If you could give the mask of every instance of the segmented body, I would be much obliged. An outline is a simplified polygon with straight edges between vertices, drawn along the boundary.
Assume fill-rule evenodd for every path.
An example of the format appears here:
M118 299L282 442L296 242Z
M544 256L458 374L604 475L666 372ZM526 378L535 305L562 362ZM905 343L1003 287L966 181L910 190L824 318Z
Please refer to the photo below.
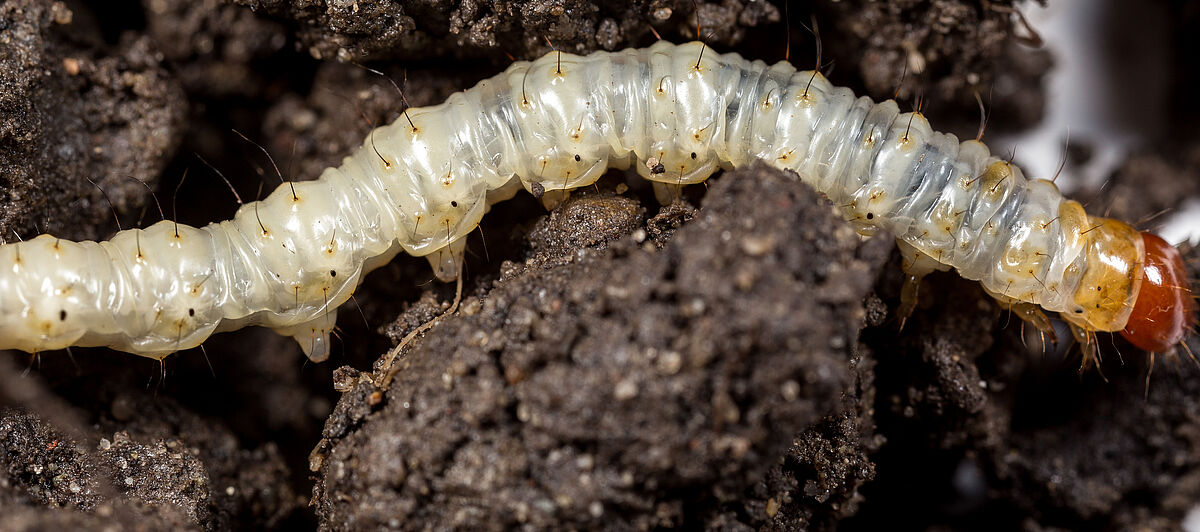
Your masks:
M901 114L894 101L876 103L783 62L772 66L706 50L700 42L681 45L660 42L648 48L585 56L552 53L532 63L521 62L436 106L410 109L396 122L373 131L360 149L316 180L281 186L265 200L243 206L232 219L197 229L164 221L148 228L123 231L107 242L69 242L46 235L0 248L0 347L39 351L78 345L103 345L154 358L199 345L213 332L260 324L294 337L312 359L324 359L337 311L367 272L401 252L428 257L439 278L456 278L465 240L491 204L511 197L519 188L544 192L548 200L595 181L608 169L634 167L666 196L676 187L703 181L718 169L759 161L791 171L833 200L861 233L887 230L901 242L912 270L953 267L1004 301L1035 303L1089 330L1118 331L1124 326L1141 281L1142 241L1136 231L1118 222L1088 217L1078 203L1064 199L1050 181L1026 179L1016 167L991 155L985 145L934 132L920 114Z

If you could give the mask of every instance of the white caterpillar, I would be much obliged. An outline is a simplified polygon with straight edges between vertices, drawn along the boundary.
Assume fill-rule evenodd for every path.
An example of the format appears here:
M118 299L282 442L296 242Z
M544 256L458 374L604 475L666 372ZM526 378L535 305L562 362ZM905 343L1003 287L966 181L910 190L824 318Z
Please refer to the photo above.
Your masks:
M609 168L633 166L667 198L681 185L701 182L717 170L758 160L792 171L841 206L846 218L865 234L883 228L899 238L913 275L952 266L1016 309L1032 304L1057 312L1084 331L1119 331L1129 323L1148 258L1140 234L1122 223L1088 217L1078 203L1064 200L1050 181L1024 179L1019 169L990 155L983 144L932 131L921 114L901 114L893 101L876 103L784 62L771 66L705 50L705 45L659 43L648 48L580 57L555 52L531 63L521 62L436 106L410 109L394 123L374 130L365 145L317 180L284 185L263 201L242 206L233 219L199 228L164 221L145 229L125 230L106 242L68 242L49 235L0 247L0 347L37 352L75 345L104 346L154 358L199 345L214 332L261 324L294 338L313 361L326 359L337 308L348 299L365 273L389 261L399 251L428 258L440 279L456 278L465 240L491 204L511 197L520 187L545 193L550 200L595 181Z

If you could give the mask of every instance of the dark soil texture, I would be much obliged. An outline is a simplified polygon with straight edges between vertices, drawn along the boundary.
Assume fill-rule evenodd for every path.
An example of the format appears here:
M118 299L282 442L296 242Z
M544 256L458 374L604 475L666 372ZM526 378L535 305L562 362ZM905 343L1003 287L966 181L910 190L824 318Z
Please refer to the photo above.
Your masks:
M308 364L292 342L258 328L217 335L199 350L155 362L100 348L37 355L0 354L0 530L49 529L772 529L791 530L962 529L1175 530L1200 497L1200 369L1182 353L1150 359L1118 338L1103 335L1101 370L1078 373L1078 355L1067 342L1047 347L974 284L947 272L926 279L917 311L901 330L894 316L902 278L893 242L885 235L861 240L825 200L789 175L758 165L722 173L670 206L659 208L646 184L616 171L549 214L525 194L495 207L472 240L461 306L402 351L391 386L378 386L378 360L406 334L446 310L456 287L434 281L425 260L403 257L372 274L340 316L341 340L330 363ZM489 2L306 0L123 0L116 2L0 0L0 237L7 241L47 232L74 239L95 238L163 216L198 226L219 219L280 182L262 151L232 130L264 146L287 179L312 179L360 145L372 126L396 120L404 104L433 104L508 65L556 49L577 53L648 45L656 38L692 40L697 32L718 51L809 67L818 53L806 26L816 19L823 44L820 62L833 81L881 100L897 95L906 108L920 95L933 125L972 138L979 124L975 93L990 95L988 137L1030 128L1044 113L1043 77L1055 62L1048 52L1025 46L1036 37L1009 0L766 2L523 0ZM1192 95L1195 1L1170 4L1172 109L1169 139L1149 139L1093 197L1089 210L1136 222L1200 193L1200 144ZM1184 247L1191 279L1200 278L1200 249ZM403 98L388 81L354 64L381 70L404 86Z

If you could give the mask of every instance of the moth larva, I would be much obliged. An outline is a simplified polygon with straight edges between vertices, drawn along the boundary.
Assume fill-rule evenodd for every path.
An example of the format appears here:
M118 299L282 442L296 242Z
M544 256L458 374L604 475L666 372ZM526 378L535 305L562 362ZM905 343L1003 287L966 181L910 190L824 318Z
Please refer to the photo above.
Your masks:
M1039 308L1060 313L1085 342L1092 331L1121 331L1133 344L1150 351L1164 351L1181 339L1195 312L1178 252L1159 238L1114 220L1087 216L1079 202L1065 200L1049 180L1027 180L1016 166L992 156L984 144L933 131L920 113L901 113L893 101L878 103L832 85L819 73L799 72L785 61L772 66L731 54L704 53L705 45L658 43L648 48L578 56L554 52L532 63L518 61L500 74L431 107L409 109L400 120L372 131L370 141L318 180L281 187L264 200L242 206L233 219L197 228L165 221L144 229L125 230L106 242L69 242L46 235L0 248L0 347L36 352L75 345L104 346L154 358L199 345L214 332L261 324L296 339L312 360L326 359L336 314L364 275L402 251L429 259L439 279L457 278L465 240L491 204L511 197L520 188L539 191L548 204L597 179L606 169L635 167L668 200L684 185L701 182L717 170L759 160L793 171L840 206L845 218L865 235L883 229L898 237L911 281L933 270L954 268L1035 324L1048 325ZM915 295L910 281L905 304Z

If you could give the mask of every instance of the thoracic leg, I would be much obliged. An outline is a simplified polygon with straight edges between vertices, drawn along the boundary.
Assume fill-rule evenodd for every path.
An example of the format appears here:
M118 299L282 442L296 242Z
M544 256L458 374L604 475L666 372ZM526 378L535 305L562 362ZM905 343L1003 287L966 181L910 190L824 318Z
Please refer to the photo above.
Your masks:
M986 292L992 297L1004 308L1016 315L1025 322L1033 326L1044 335L1049 337L1052 343L1057 343L1057 337L1051 321L1039 305L1014 299L1004 295L995 293L985 288Z
M1080 369L1081 374L1090 366L1094 365L1099 370L1098 346L1096 342L1096 334L1073 323L1068 321L1068 325L1074 338L1080 345L1082 356L1082 361Z
M1009 309L1020 318L1034 327L1045 336L1049 338L1052 343L1057 343L1057 337L1053 326L1049 318L1038 304L1024 302L1010 304Z
M899 319L901 329L914 310L918 301L919 289L922 280L925 276L934 271L946 271L950 267L925 254L906 242L898 239L897 243L902 255L902 269L906 275L904 284L901 289L900 304L896 311Z

